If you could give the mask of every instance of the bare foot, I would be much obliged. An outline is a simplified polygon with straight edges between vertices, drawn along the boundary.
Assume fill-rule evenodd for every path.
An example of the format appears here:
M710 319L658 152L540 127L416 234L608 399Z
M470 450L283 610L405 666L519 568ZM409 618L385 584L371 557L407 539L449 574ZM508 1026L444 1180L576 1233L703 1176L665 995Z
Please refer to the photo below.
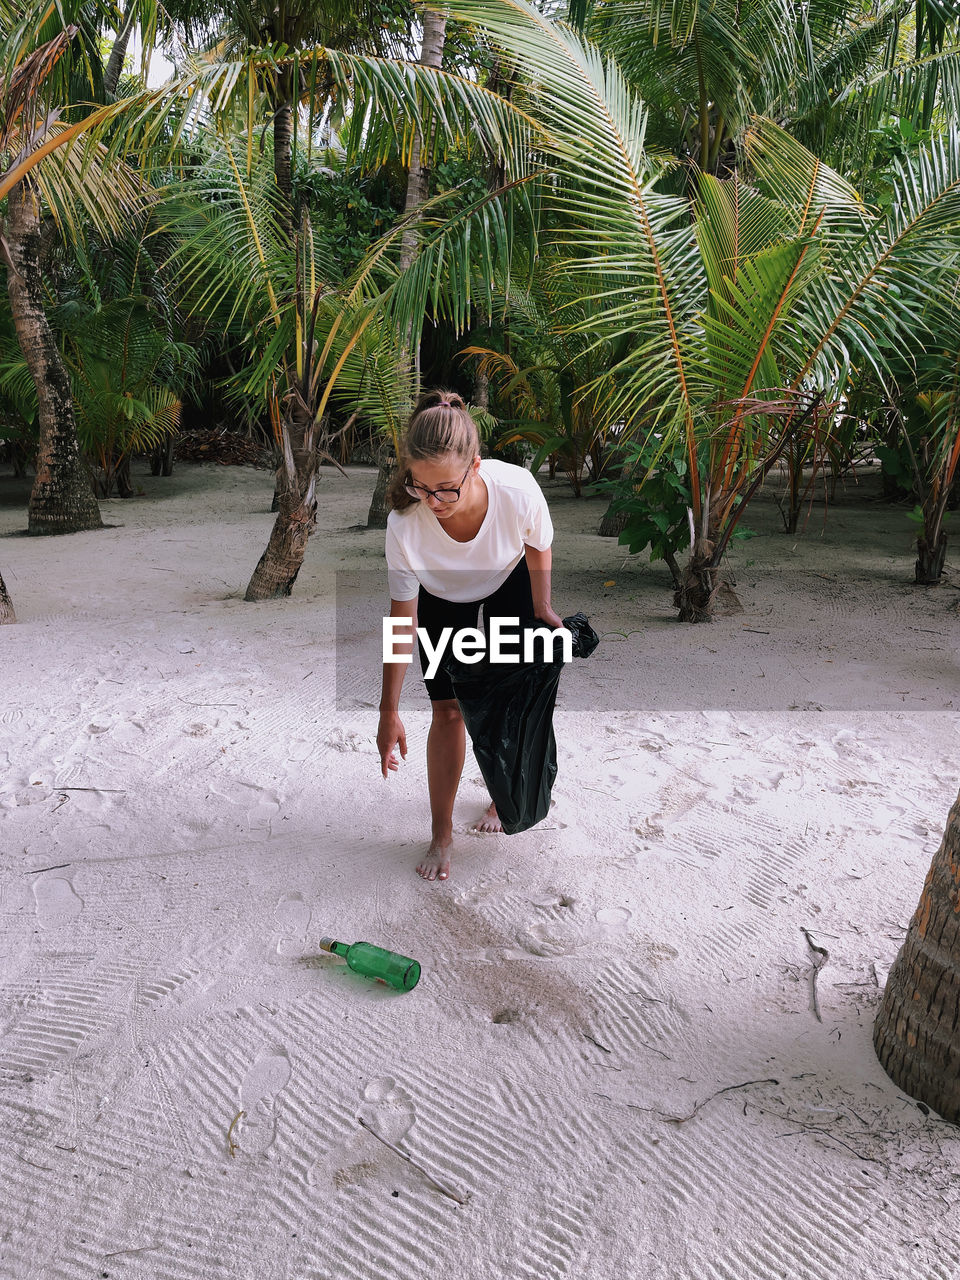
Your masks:
M448 877L450 869L450 848L452 841L452 836L433 838L427 853L416 869L419 875L426 880L444 880Z
M492 801L485 813L474 825L473 830L482 833L503 833L503 828L498 815L495 803Z

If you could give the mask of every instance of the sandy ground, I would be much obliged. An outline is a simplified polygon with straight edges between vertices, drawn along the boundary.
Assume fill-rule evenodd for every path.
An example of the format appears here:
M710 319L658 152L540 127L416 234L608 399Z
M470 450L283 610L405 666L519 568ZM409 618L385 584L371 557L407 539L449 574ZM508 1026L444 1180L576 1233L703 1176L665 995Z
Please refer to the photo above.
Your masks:
M584 608L605 640L594 656L564 673L556 717L560 771L548 820L518 837L470 835L485 794L470 756L459 796L452 878L428 885L413 873L428 829L424 750L429 711L418 673L408 675L402 706L411 752L399 775L382 781L374 746L384 588L381 534L362 531L372 472L323 473L320 524L292 600L251 606L240 598L269 531L270 476L251 470L181 465L168 481L139 474L142 498L102 504L108 531L47 540L23 538L25 485L0 477L0 561L20 622L0 631L3 677L0 705L0 1275L3 1279L296 1280L768 1280L957 1280L960 1133L904 1096L881 1071L871 1048L872 1017L956 792L960 574L935 591L912 587L912 529L901 508L881 504L870 472L796 538L783 535L771 494L732 553L744 612L703 628L675 623L665 571L593 535L603 506L546 483L557 527L554 603L562 614ZM350 974L316 945L323 934L374 941L420 959L424 978L402 996ZM466 1203L457 1203L359 1126L359 1116Z

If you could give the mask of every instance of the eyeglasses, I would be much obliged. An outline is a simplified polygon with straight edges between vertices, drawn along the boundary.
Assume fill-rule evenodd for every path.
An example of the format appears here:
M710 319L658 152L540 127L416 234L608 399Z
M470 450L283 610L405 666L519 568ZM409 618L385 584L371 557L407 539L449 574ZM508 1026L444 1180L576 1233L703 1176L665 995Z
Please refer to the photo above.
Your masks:
M457 487L441 488L437 490L432 490L427 487L408 482L404 487L407 493L415 498L424 499L432 496L442 503L453 503L459 499L464 481L473 464L471 461Z

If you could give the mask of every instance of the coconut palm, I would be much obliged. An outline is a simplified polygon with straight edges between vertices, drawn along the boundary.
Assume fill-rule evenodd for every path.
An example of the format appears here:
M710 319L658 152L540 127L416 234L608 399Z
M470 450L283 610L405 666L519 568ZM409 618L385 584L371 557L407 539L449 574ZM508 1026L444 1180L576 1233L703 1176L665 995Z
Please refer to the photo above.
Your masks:
M12 603L5 585L3 581L2 575L0 575L0 625L16 622L16 616Z
M253 168L258 119L267 118L276 192L270 215L289 255L290 269L271 278L273 323L278 328L285 309L305 320L310 305L292 266L309 249L300 236L305 224L293 174L298 144L297 117L303 115L304 150L310 151L316 130L329 130L335 119L347 121L349 146L375 159L391 153L414 157L413 172L428 164L439 146L462 143L469 134L494 155L527 124L504 102L463 77L438 78L431 68L330 47L339 43L362 50L405 52L406 28L383 21L388 9L352 3L322 6L307 0L280 8L226 4L215 10L184 3L169 10L189 30L210 35L202 66L223 68L209 105L225 129L244 139L245 154L237 165L248 176ZM260 598L259 592L287 594L301 562L271 563L281 547L300 555L305 542L299 529L313 525L306 499L317 458L291 474L287 461L305 458L320 437L318 424L303 417L303 349L297 349L274 372L298 370L293 383L275 382L275 421L280 432L282 465L278 483L278 522L266 554L248 588L248 598ZM442 46L443 20L432 14L424 29L435 36L431 46ZM300 495L293 507L283 501L283 490L292 486ZM335 331L324 345L324 361L338 341ZM298 530L282 529L297 511Z
M369 312L356 341L343 351L352 328L343 324L343 304L337 293L338 268L314 237L309 215L305 210L292 246L287 241L270 157L256 150L249 174L244 169L246 149L242 140L228 138L212 146L189 181L172 193L165 206L165 224L177 229L179 242L166 267L179 281L182 308L207 326L243 338L247 361L227 386L234 399L260 406L270 419L281 456L278 514L268 546L252 577L246 598L254 600L289 594L303 561L306 543L315 521L318 462L330 453L330 423L316 408L332 368L338 369L332 404L358 415L377 430L396 439L411 396L396 342Z
M960 359L955 359L947 387L930 392L920 392L916 398L917 411L924 416L920 441L918 468L921 484L920 514L923 527L918 535L915 580L919 585L936 585L941 580L946 556L947 542L944 521L956 478L960 472Z
M919 128L928 130L939 109L956 118L960 97L960 54L957 6L934 0L883 0L867 8L856 0L766 0L746 6L725 0L600 0L590 7L585 29L598 44L615 56L629 82L650 106L650 137L708 172L728 171L737 162L739 146L755 114L774 118L807 146L845 172L868 176L877 142L875 131L889 119L910 119Z
M52 122L42 94L56 77L57 65L67 53L76 28L69 28L33 43L29 33L14 25L11 14L0 12L0 21L9 40L4 79L0 91L0 151L12 159L0 187L8 196L3 231L7 247L7 283L17 337L35 383L39 402L40 448L37 460L37 478L30 506L30 532L69 531L100 526L99 512L82 463L74 424L68 377L44 311L40 247L40 191L28 168L16 158L37 154L69 128ZM49 180L52 166L48 163L43 170Z
M99 512L77 443L69 381L45 312L41 234L50 218L73 237L84 222L108 236L143 202L147 190L135 171L122 161L123 134L110 127L129 104L105 104L97 36L108 11L72 0L60 5L38 4L31 10L0 3L0 149L9 163L0 181L0 196L8 197L3 228L6 248L7 284L18 340L36 386L39 438L37 473L29 508L29 532L52 533L100 527ZM150 0L138 0L137 12L150 23Z
M947 547L947 535L944 524L952 487L960 471L960 358L955 337L960 317L943 312L937 339L918 352L907 352L895 363L896 391L891 404L899 449L882 446L886 465L894 459L905 489L913 495L917 503L911 518L919 524L915 576L917 585L936 585L942 579ZM956 281L955 269L948 278Z
M157 252L164 238L147 220L139 228L105 242L91 235L92 244L74 243L67 260L54 262L59 303L48 312L70 377L78 438L100 496L108 497L116 486L123 497L132 495L128 472L132 454L158 448L178 427L182 393L197 371L198 355L195 341L184 341L167 286L148 250ZM19 345L5 336L0 339L0 388L22 421L36 422L38 393Z
M586 39L520 0L457 0L453 14L482 24L520 68L524 88L514 99L536 122L536 159L543 165L450 219L423 220L418 261L380 293L380 304L403 332L433 305L462 325L471 299L483 286L470 245L498 243L501 262L509 255L510 208L520 189L549 215L540 239L558 252L558 269L581 293L589 317L570 326L596 342L626 343L629 353L598 375L611 417L624 421L626 434L684 443L691 494L692 554L687 588L679 596L681 616L694 620L708 616L724 548L765 475L799 433L822 434L846 390L866 371L889 379L890 357L911 337L920 345L935 331L931 318L949 293L943 257L960 230L960 158L955 144L933 145L897 177L895 201L883 212L867 208L849 183L772 121L756 118L745 137L746 178L698 176L693 202L666 190L675 161L645 144L650 112L615 64ZM387 251L381 244L367 266L369 277Z
M427 198L429 170L423 156L430 151L430 140L416 131L411 143L404 208L407 225L401 244L400 269L408 269L416 253L416 240L412 220ZM387 521L387 491L398 451L398 442L394 439L382 442L378 460L378 475L366 522L368 528L385 528ZM439 68L442 63L446 29L446 17L428 8L422 15L422 39L419 62L424 67ZM412 365L412 393L410 409L420 393L420 346L404 345L401 358Z
M929 870L917 908L889 975L874 1028L874 1044L882 1066L901 1089L935 1109L945 1120L960 1124L960 878L956 872L960 861L960 796L950 810L943 839Z

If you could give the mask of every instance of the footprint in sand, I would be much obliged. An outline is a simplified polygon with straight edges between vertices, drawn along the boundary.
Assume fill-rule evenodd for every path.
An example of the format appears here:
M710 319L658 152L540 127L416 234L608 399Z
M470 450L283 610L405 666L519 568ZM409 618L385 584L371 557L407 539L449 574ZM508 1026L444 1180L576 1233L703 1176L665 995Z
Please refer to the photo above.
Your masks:
M240 1110L244 1113L234 1130L234 1143L244 1156L254 1157L265 1154L275 1142L278 1097L289 1081L292 1071L288 1055L282 1047L277 1047L262 1056L251 1066L240 1087Z
M413 1102L407 1091L389 1076L370 1081L363 1090L361 1105L358 1109L358 1116L381 1137L397 1145L406 1137L415 1122L415 1110Z
M299 892L287 893L280 899L274 913L280 931L275 939L275 950L278 957L285 958L298 958L303 955L306 945L306 935L311 919L311 910Z
M211 786L211 793L220 797L235 805L247 807L246 817L247 825L252 829L265 829L271 834L273 820L280 814L281 798L275 793L254 783L239 779L232 780L228 779Z
M33 885L38 923L44 928L54 928L62 926L77 918L83 907L83 900L77 895L69 881L60 877L51 877L36 881Z
M553 920L531 924L519 938L522 949L532 955L549 958L571 954L583 946L587 940L580 928L573 924L567 925L560 921Z
M594 915L600 927L600 934L604 937L615 937L625 931L632 917L632 912L624 906L599 909Z
M540 911L542 918L528 926L519 940L522 947L528 953L546 958L568 955L592 943L615 937L625 931L632 916L631 910L621 906L598 909L592 918L596 923L586 923L577 913L578 899L561 891L552 890L534 900L534 904Z
M376 743L367 730L348 726L337 728L327 739L327 746L332 748L342 753L358 753L376 755L377 751Z

